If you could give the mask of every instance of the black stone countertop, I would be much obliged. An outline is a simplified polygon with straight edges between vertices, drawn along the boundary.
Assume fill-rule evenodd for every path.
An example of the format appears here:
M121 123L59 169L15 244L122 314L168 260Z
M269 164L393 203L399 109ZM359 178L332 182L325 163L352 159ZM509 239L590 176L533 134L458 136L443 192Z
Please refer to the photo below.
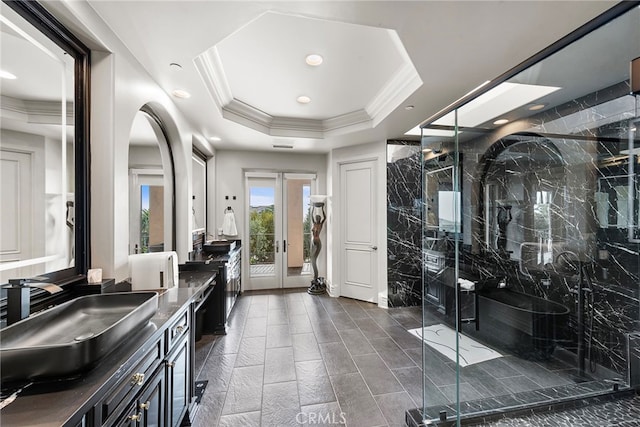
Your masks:
M24 389L15 400L0 411L1 425L12 426L76 426L81 420L82 415L98 402L99 398L122 378L154 344L161 335L163 330L176 320L184 308L201 297L215 276L212 272L188 271L180 274L179 286L165 291L159 295L158 310L146 327L138 331L133 331L129 340L104 358L96 367L77 378L60 381L53 381L32 384Z

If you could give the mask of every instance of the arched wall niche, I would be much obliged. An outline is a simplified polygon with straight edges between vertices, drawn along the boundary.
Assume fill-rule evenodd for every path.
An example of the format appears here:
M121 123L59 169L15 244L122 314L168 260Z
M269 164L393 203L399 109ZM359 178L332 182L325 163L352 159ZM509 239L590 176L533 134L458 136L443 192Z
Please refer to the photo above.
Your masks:
M173 161L174 181L173 185L174 191L174 243L174 249L178 254L179 262L186 262L189 253L192 249L190 222L192 209L191 190L191 155L192 149L191 134L181 133L177 123L173 116L164 105L156 101L152 101L142 105L141 110L154 117L156 121L162 124L162 128L169 146Z
M562 219L562 210L566 202L564 194L567 185L566 164L561 149L550 139L534 133L519 133L501 137L495 140L480 157L473 175L473 193L477 201L473 233L477 251L506 260L518 261L527 254L522 253L522 243L543 241L547 244L561 242L567 237L565 231L566 225Z

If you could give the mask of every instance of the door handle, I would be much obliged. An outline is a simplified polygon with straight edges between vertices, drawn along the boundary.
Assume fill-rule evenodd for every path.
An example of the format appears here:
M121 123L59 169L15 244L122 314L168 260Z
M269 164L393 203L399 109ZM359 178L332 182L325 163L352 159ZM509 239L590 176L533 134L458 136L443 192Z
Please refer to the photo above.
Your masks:
M371 246L371 248L373 251L377 251L378 247L374 245L375 246Z
M283 240L283 253L286 253L287 249L287 245L286 240Z
M278 253L279 251L279 241L276 241L275 244L275 252Z

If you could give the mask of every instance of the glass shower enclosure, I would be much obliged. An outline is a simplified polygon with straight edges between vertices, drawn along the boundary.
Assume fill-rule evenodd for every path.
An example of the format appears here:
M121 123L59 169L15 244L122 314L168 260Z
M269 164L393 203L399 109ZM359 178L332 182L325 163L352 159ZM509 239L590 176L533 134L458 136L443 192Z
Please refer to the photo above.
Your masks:
M453 425L491 417L527 407L536 411L590 397L624 393L640 385L640 93L632 93L630 63L640 56L640 9L637 3L623 2L565 39L459 101L452 110L441 112L423 124L421 141L422 183L423 326L420 335L423 341L423 406L407 415L408 425Z

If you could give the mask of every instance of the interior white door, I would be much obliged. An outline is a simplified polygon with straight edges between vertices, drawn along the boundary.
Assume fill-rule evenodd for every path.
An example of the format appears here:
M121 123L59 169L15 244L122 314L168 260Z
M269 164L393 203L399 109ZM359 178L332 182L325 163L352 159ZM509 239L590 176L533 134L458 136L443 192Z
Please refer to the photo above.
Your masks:
M0 180L2 199L0 210L0 222L1 226L0 243L0 262L6 265L10 263L32 258L33 245L32 226L33 210L32 185L31 154L27 153L5 150L0 151ZM4 281L9 278L24 276L28 277L31 272L30 267L23 267L16 270L6 272L6 277L0 275Z
M341 224L341 246L342 250L341 265L342 284L339 292L343 296L370 302L377 302L377 232L376 197L375 188L376 162L371 160L358 162L344 163L340 165L341 206L340 210Z

